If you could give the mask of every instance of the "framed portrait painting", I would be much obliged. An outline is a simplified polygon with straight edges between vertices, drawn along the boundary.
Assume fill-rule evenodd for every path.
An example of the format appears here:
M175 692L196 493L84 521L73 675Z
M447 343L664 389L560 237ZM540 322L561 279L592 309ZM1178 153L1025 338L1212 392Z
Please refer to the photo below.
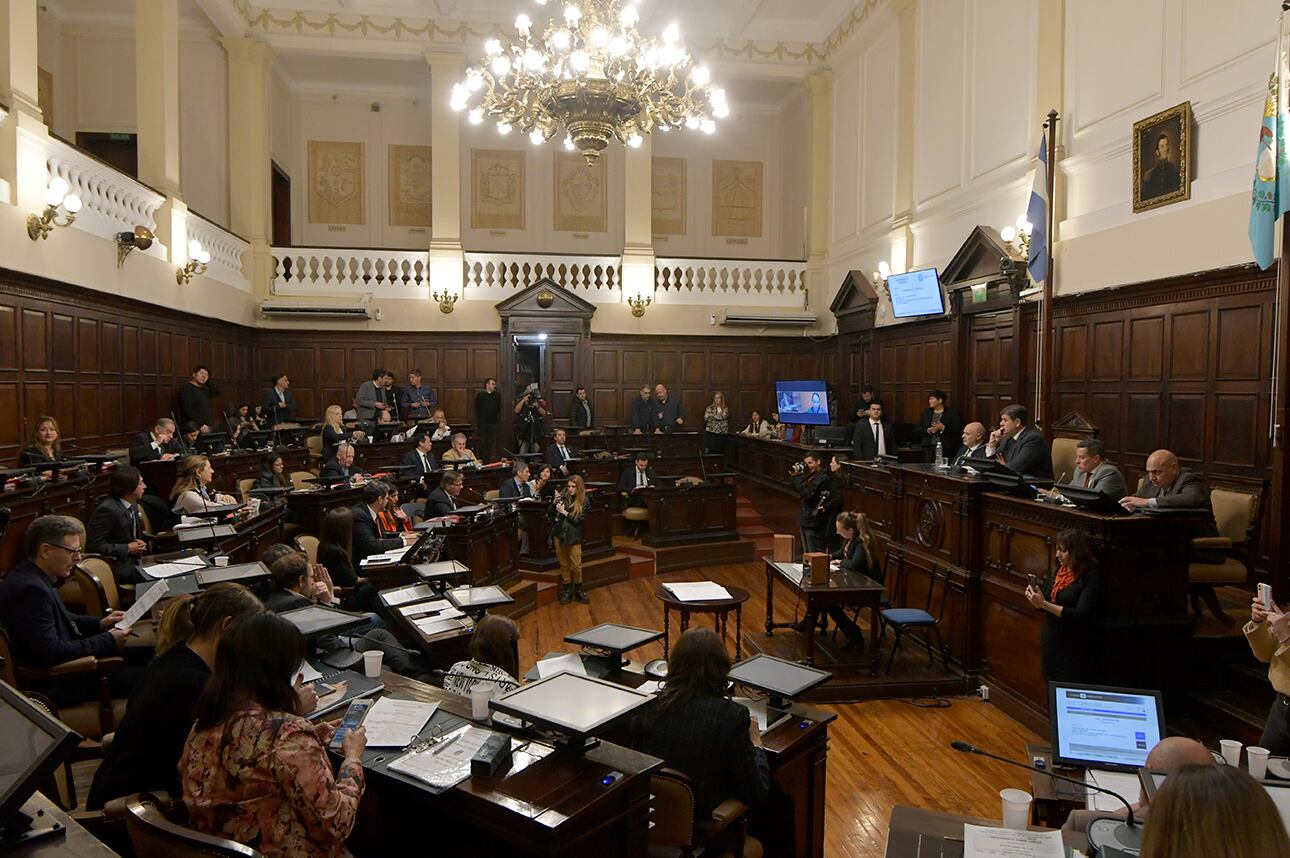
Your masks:
M1133 124L1133 212L1140 212L1189 199L1193 159L1192 116L1190 102L1184 102Z

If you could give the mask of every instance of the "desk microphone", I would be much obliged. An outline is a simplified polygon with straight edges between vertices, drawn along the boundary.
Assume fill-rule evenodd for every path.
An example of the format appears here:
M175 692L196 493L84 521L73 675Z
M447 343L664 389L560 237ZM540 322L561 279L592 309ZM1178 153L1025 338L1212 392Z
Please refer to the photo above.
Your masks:
M1111 790L1086 781L1057 774L1051 771L991 753L961 740L950 742L954 750L978 755L1041 774L1112 796L1125 806L1127 813L1125 821L1095 832L1091 824L1088 833L1089 842L1094 852L1109 858L1117 858L1121 856L1138 856L1141 845L1142 829L1137 823L1132 806L1123 796ZM1094 820L1109 823L1115 820Z

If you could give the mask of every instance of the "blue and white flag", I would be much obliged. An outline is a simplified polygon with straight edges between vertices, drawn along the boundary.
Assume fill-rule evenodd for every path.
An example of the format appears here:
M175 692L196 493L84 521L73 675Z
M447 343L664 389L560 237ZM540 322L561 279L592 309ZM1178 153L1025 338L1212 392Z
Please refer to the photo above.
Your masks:
M1048 172L1050 168L1047 146L1047 133L1041 139L1036 171L1026 212L1026 219L1031 225L1029 245L1028 270L1033 282L1039 283L1048 277L1048 207L1050 203L1048 196Z
M1290 167L1287 148L1287 87L1290 82L1290 69L1287 58L1286 16L1282 15L1275 67L1269 81L1256 158L1249 225L1249 235L1254 256L1260 267L1266 270L1276 261L1275 224L1290 208Z

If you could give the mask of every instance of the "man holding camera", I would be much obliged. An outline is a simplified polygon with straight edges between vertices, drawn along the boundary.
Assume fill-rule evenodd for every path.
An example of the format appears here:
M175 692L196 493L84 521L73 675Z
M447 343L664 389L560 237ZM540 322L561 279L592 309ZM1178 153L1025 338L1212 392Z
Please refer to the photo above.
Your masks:
M547 414L537 383L530 383L513 409L516 416L515 424L518 454L540 453L539 440L542 434L543 421Z
M798 516L804 552L827 551L827 538L828 516L820 513L828 504L829 498L827 494L831 477L823 470L821 458L816 453L807 453L802 462L794 464L789 473L793 475L792 485L800 497Z

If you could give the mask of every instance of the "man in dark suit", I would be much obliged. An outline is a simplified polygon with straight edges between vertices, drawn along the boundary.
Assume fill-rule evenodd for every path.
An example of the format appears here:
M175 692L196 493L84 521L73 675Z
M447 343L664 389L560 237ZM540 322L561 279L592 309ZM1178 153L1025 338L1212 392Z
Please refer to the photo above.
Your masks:
M368 557L397 549L416 541L419 535L415 533L407 533L390 538L383 537L378 518L378 514L385 503L389 490L385 483L378 480L372 480L363 487L362 502L352 508L352 556L354 568L357 570L362 561Z
M101 501L89 520L86 548L89 552L100 554L114 560L114 573L117 581L134 582L142 580L137 561L147 550L147 543L142 537L142 528L137 504L146 490L146 485L139 471L133 467L118 467L110 473L108 484L108 497Z
M411 478L423 483L427 474L439 468L431 451L432 445L432 434L428 431L423 431L417 437L417 444L415 448L404 455L399 464L413 468L406 474Z
M293 395L289 389L290 383L289 379L285 373L279 373L274 377L272 387L266 391L262 399L261 406L264 413L269 419L269 428L278 423L292 422L296 419L297 405Z
M655 473L649 466L649 454L643 451L636 454L634 465L623 470L617 485L618 490L624 494L624 505L642 507L646 505L643 499L632 493L635 489L655 485Z
M354 446L346 442L342 442L337 446L336 455L323 466L320 473L320 478L328 478L337 479L341 478L350 479L363 473L354 467L355 455Z
M200 365L194 368L189 380L178 390L178 401L183 421L196 425L202 433L211 431L211 400L220 396L220 390L210 379L209 370L204 366Z
M828 528L831 524L826 513L830 499L823 496L830 483L830 476L823 468L819 454L808 452L804 458L806 470L793 478L792 485L799 495L798 523L801 530L803 550L807 552L827 551Z
M78 520L60 515L46 515L36 519L28 526L24 538L24 558L0 583L0 620L9 631L17 663L40 668L48 668L86 656L107 657L121 654L129 632L114 627L124 614L117 610L102 618L70 613L55 591L55 585L68 579L81 555L80 545L85 531ZM61 680L36 689L48 695L60 706L69 706L95 698L98 693L98 678L92 675ZM110 675L108 680L114 697L126 697L141 672L139 668L128 667Z
M651 405L651 428L654 433L660 433L676 431L684 428L684 413L679 399L671 398L665 385L660 383L654 388L655 400Z
M1200 474L1181 467L1178 457L1170 451L1161 449L1152 453L1147 460L1147 480L1135 494L1124 497L1120 502L1125 509L1134 511L1142 509L1186 509L1207 510L1210 514L1200 522L1200 531L1195 536L1217 536L1218 532L1213 516L1209 493Z
M650 432L651 419L652 413L651 407L653 402L650 385L642 385L639 392L638 396L633 398L629 407L629 427L634 434L645 434Z
M853 454L855 458L864 461L872 461L882 455L896 455L896 441L890 424L883 417L883 405L875 400L870 405L866 417L856 422L853 432Z
M444 471L440 479L439 487L432 491L428 496L423 518L427 519L440 517L452 514L459 505L457 498L461 491L464 484L464 476L458 471Z
M504 500L532 498L532 491L528 484L530 473L529 465L524 460L517 460L513 466L513 475L502 482L499 486L499 498Z
M1050 480L1053 478L1051 454L1039 430L1028 424L1028 411L1023 405L1011 404L1001 410L999 427L992 432L986 450L987 455L1019 474Z
M572 404L569 422L572 427L578 429L591 428L593 420L592 409L585 386L578 386L575 391L575 398Z
M962 444L958 452L951 461L951 466L958 468L972 464L971 460L984 461L988 459L985 453L986 447L986 431L984 425L979 422L973 422L966 425L961 435Z
M171 418L161 417L155 421L151 431L136 434L131 440L129 456L132 465L147 461L174 459L183 452L183 445L175 438L176 426Z
M577 451L567 445L567 433L565 429L560 428L555 431L553 442L546 450L544 461L554 469L558 470L561 476L569 477L568 459L577 458Z

